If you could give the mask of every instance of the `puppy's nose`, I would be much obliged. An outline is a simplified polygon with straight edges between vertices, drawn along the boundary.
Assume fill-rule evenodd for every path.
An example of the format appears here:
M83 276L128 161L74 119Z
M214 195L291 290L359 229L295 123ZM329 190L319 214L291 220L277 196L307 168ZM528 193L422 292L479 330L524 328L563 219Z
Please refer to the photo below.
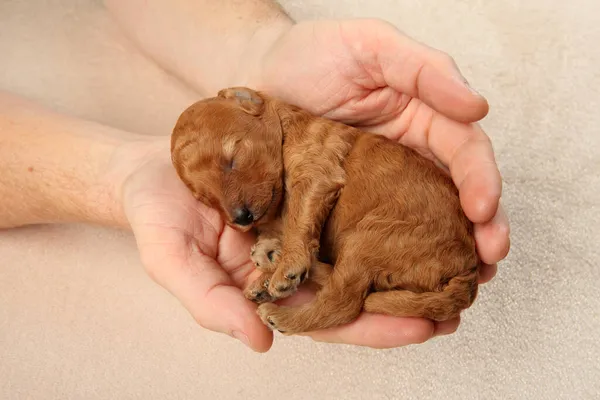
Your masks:
M252 213L248 208L245 207L241 207L234 210L234 223L241 226L245 226L249 225L254 221L254 217Z

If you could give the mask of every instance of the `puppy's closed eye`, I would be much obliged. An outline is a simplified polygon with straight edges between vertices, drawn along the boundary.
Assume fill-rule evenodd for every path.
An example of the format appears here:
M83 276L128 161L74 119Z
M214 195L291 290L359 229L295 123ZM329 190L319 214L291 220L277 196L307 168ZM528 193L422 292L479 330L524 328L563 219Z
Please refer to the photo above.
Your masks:
M223 167L225 171L230 171L235 169L236 164L235 155L236 149L239 143L239 139L235 138L226 138L223 143Z
M223 162L223 168L225 172L229 172L235 169L236 165L236 162L234 158L229 158L231 159L225 159Z

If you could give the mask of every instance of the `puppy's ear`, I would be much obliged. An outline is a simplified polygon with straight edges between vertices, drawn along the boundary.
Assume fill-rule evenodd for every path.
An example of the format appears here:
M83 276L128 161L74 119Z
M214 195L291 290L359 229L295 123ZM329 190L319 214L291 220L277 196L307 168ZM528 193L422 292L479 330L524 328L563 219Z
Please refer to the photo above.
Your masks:
M244 111L252 115L258 116L262 113L264 105L264 99L254 90L244 87L233 87L220 90L217 96L227 99L235 100Z

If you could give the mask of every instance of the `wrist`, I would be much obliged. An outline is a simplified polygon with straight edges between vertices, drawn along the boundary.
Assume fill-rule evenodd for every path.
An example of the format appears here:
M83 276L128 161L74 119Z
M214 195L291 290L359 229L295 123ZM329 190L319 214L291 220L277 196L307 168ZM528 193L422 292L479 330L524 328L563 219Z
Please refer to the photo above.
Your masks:
M107 195L105 199L109 218L112 225L126 229L130 229L130 224L127 217L126 200L130 192L137 189L140 171L150 163L157 162L170 163L170 136L163 136L156 137L140 135L131 135L116 147L113 150L108 167L102 177L101 181Z
M250 38L244 50L238 59L237 63L238 67L233 73L231 77L220 87L216 87L211 89L216 95L217 91L225 87L244 86L259 90L266 86L264 74L264 64L270 53L277 44L295 25L294 21L285 15L269 23L267 26L259 28Z

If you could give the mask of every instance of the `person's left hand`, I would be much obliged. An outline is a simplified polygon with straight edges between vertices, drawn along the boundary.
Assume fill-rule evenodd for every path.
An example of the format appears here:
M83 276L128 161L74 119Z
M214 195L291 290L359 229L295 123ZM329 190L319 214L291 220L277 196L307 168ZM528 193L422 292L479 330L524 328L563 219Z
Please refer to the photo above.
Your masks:
M249 85L317 114L387 136L415 149L424 156L433 160L450 174L459 190L461 203L468 218L475 223L475 236L480 256L487 265L481 271L480 280L483 284L494 277L497 263L507 255L509 248L509 232L508 221L499 203L501 195L501 178L489 139L476 122L487 115L489 105L482 96L470 88L454 62L448 55L413 41L385 21L364 20L301 22L282 35L259 63L260 68L250 72ZM395 347L424 341L435 335L451 333L457 329L459 320L436 324L419 318L398 318L363 313L356 321L346 326L310 333L315 340L363 345L373 347Z

